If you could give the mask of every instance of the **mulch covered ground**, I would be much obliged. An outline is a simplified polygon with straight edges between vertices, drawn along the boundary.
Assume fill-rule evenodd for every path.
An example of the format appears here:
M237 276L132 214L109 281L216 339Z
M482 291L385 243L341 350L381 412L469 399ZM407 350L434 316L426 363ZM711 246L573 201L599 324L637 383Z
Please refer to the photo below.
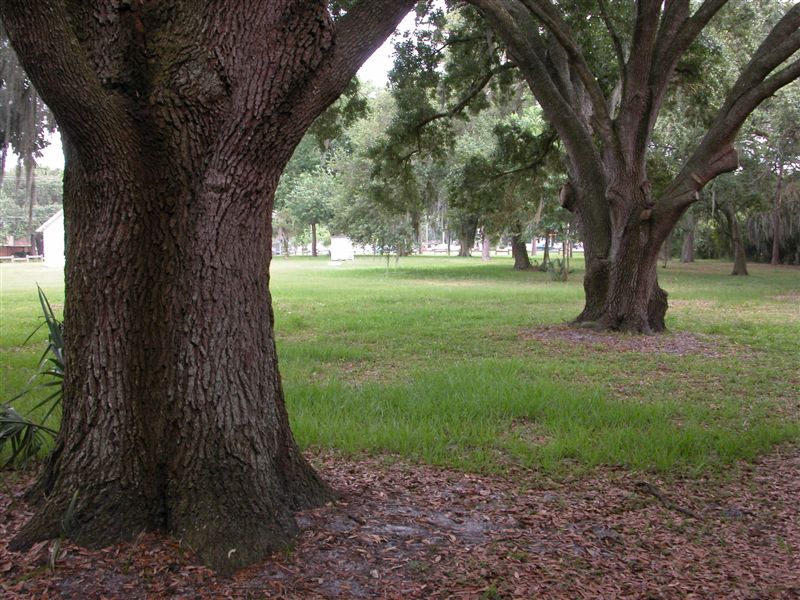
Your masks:
M520 334L521 340L534 340L550 345L565 342L583 348L589 352L612 353L626 352L643 353L660 353L679 356L699 354L708 357L720 357L736 349L729 344L724 348L714 336L687 332L669 332L659 335L634 335L575 327L565 324L523 330Z
M298 515L303 532L291 552L275 556L228 579L215 577L176 542L149 533L134 542L92 552L65 543L54 571L47 566L51 544L40 544L24 554L9 553L4 546L29 514L21 498L25 481L11 482L0 490L0 594L4 598L620 598L692 598L735 599L800 598L800 448L788 445L749 465L740 465L724 480L648 481L624 471L602 470L573 482L544 483L532 473L516 472L503 477L480 476L369 457L347 459L329 453L311 456L316 466L342 497L334 504Z

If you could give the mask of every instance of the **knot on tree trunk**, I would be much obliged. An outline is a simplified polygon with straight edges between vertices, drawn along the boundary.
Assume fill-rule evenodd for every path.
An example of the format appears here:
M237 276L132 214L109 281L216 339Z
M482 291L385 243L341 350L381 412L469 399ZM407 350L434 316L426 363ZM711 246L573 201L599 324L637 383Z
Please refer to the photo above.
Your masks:
M571 183L567 182L561 189L559 192L559 200L562 207L571 212L575 212L576 206L575 208L576 195L573 187Z

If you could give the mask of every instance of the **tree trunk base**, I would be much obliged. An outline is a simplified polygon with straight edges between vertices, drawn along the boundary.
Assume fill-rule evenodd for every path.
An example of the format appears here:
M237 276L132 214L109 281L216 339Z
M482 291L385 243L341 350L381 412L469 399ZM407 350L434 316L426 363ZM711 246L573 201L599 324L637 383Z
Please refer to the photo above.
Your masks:
M152 485L123 485L116 481L98 481L88 485L84 473L79 488L60 477L48 465L33 490L33 500L45 498L34 515L7 546L12 551L24 551L37 542L60 537L67 538L82 546L95 549L135 539L142 532L159 531L180 539L207 565L221 575L228 575L290 545L299 530L293 516L296 511L322 505L336 496L299 453L268 478L259 473L226 473L223 480L206 473L207 484L170 494L169 481L157 481ZM251 494L236 494L236 487L247 486ZM270 483L255 490L253 482ZM74 497L74 512L69 513Z
M588 268L584 283L586 294L586 305L581 313L572 324L579 327L602 331L616 331L649 334L666 332L665 316L668 308L668 293L656 283L648 301L646 311L638 314L631 309L627 312L621 314L607 305L608 276L608 261L598 261L595 265Z

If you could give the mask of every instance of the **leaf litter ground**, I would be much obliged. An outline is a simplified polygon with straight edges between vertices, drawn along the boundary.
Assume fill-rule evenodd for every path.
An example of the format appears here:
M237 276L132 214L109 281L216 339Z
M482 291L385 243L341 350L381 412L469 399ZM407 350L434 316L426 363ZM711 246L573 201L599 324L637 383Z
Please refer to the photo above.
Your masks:
M42 543L23 554L7 552L6 544L30 514L21 497L30 479L19 478L0 488L0 595L4 598L414 598L800 598L800 447L784 446L753 462L739 465L724 478L649 480L624 470L600 469L573 481L545 482L533 472L517 471L501 476L483 476L374 457L345 457L332 453L313 453L309 458L340 495L336 503L297 515L302 532L293 548L227 578L216 577L175 540L148 533L131 542L92 552L65 542L53 572L47 565L52 544Z

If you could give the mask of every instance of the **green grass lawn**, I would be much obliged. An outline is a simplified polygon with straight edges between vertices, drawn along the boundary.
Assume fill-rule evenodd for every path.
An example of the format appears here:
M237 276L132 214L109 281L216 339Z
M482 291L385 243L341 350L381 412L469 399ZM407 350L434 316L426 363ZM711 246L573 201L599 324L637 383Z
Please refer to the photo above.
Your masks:
M565 285L540 272L513 272L511 258L494 258L487 264L476 258L413 257L395 261L358 257L356 262L334 267L325 259L297 258L273 261L272 280L280 363L293 430L302 446L385 454L470 470L493 471L519 465L551 476L604 464L665 473L689 473L718 470L740 458L751 458L778 443L800 437L800 269L751 265L749 278L730 277L728 264L707 261L659 269L661 285L670 293L669 335L698 334L713 351L680 355L657 352L617 352L592 344L532 338L523 334L533 328L566 322L580 311L583 296L580 271ZM10 398L25 384L41 352L43 332L24 346L23 342L40 318L35 283L42 285L55 308L63 303L62 274L34 264L0 264L0 398Z

